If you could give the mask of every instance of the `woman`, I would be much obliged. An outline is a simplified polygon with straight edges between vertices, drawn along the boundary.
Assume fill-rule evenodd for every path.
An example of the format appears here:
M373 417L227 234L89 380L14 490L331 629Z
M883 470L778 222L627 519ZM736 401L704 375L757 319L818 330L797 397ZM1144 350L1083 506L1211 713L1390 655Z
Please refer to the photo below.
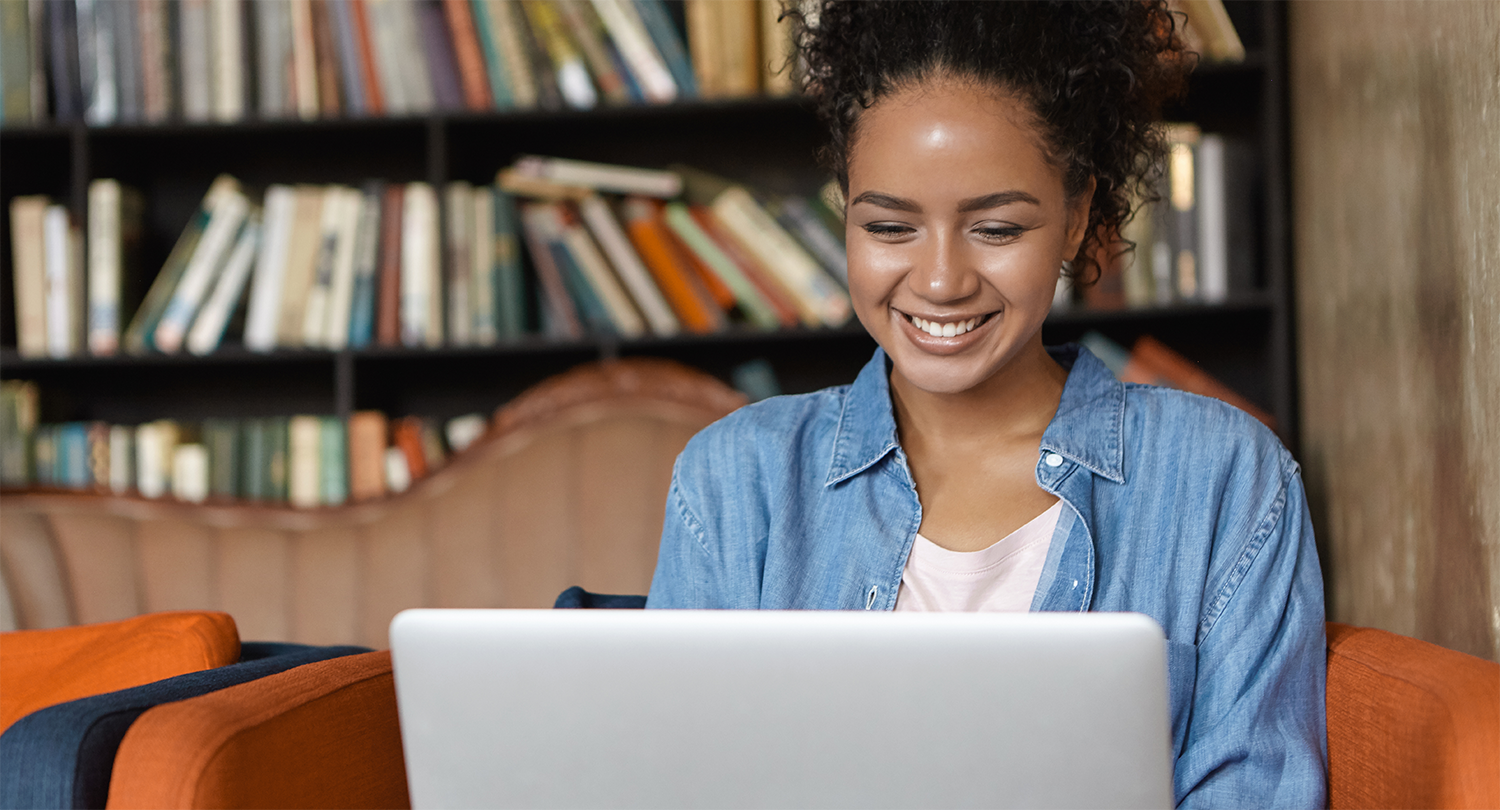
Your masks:
M1060 272L1094 273L1100 234L1115 232L1128 215L1130 194L1163 151L1153 124L1166 97L1181 90L1186 60L1160 0L1099 3L880 3L828 1L798 29L810 93L832 128L827 157L845 190L850 292L856 315L881 347L852 385L758 403L695 436L676 464L649 608L1137 611L1156 618L1168 637L1176 800L1183 806L1322 807L1325 798L1324 649L1321 579L1298 467L1274 436L1248 415L1218 401L1149 386L1120 384L1086 349L1043 347L1040 333Z

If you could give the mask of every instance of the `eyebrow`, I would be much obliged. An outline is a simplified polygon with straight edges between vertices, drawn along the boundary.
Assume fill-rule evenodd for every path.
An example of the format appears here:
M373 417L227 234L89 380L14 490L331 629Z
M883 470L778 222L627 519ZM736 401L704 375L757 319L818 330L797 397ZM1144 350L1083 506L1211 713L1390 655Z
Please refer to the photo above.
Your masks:
M957 212L964 213L1000 207L1018 202L1041 206L1040 201L1029 193L1017 190L1008 190L963 200L958 204ZM887 209L917 213L921 212L921 206L911 200L869 190L857 196L849 204L869 203Z

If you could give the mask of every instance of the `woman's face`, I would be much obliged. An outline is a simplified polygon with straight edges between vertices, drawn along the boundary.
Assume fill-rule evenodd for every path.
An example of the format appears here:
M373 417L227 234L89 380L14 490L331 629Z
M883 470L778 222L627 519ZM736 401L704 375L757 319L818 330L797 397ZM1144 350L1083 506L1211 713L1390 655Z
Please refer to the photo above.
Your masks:
M956 79L934 79L885 97L864 113L849 155L849 200L846 229L850 291L857 317L891 358L897 374L920 390L944 394L967 392L989 380L1027 347L1040 351L1040 328L1049 310L1063 261L1075 256L1085 229L1092 185L1071 202L1065 196L1061 169L1046 161L1024 104L1001 92Z

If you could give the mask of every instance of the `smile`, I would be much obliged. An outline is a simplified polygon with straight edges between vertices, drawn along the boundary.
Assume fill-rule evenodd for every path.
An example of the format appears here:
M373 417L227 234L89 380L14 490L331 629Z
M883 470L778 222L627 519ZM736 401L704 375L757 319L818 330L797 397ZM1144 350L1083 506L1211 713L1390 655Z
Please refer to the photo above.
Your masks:
M962 335L975 329L987 322L995 313L989 313L962 320L943 322L928 320L905 313L901 313L909 322L918 329L934 337L954 337Z

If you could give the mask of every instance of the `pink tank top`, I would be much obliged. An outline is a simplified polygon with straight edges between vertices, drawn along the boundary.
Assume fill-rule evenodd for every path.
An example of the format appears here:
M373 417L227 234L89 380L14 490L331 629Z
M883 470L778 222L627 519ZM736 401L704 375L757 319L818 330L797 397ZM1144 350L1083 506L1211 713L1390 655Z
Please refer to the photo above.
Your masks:
M1032 603L1062 507L1060 500L1047 510L993 545L975 552L957 552L940 547L920 534L916 536L904 570L895 607L898 611L1028 611Z

